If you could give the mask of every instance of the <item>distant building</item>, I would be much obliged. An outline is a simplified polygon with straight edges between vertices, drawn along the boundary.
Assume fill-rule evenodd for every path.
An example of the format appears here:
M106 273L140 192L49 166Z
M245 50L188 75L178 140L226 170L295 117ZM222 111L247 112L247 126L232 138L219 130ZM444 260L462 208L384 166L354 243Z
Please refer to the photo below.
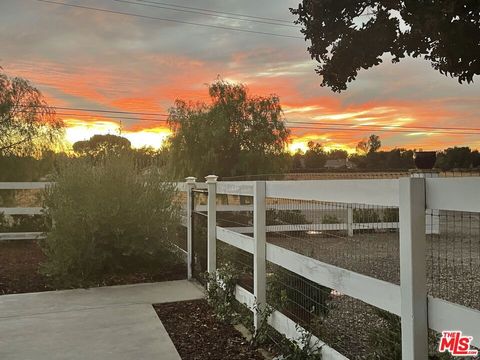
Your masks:
M325 168L330 169L350 169L355 168L355 164L352 163L347 160L349 159L329 159L331 160L327 160L324 166Z

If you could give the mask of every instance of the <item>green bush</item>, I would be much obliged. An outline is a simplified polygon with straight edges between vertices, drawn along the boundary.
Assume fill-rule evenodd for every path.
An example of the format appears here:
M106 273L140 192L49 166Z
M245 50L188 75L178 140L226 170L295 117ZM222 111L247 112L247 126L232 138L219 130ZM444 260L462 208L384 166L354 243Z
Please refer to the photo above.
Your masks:
M227 323L235 323L238 319L238 315L235 310L235 290L238 279L235 267L230 263L225 263L214 272L210 273L205 273L205 275L207 286L206 285L207 293L206 291L207 302L213 307L216 317L221 321Z
M158 172L152 171L142 174L136 170L132 157L110 157L94 164L85 159L74 159L61 164L53 179L57 184L45 191L45 211L55 221L42 245L47 258L42 268L42 272L64 286L87 285L102 278L104 274L125 272L147 263L163 259L167 262L173 260L169 239L175 235L176 227L179 223L179 208L174 200L175 190L174 185L164 181Z
M375 223L380 222L380 217L378 213L375 209L365 208L359 208L353 210L353 219L354 223Z

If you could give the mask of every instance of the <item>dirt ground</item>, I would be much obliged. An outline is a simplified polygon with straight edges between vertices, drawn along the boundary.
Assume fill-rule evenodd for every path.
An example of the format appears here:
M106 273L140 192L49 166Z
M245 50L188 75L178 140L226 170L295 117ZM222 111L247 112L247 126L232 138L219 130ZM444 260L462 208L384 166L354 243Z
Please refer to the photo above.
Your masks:
M155 310L170 336L182 359L185 360L221 360L226 359L247 360L264 359L254 348L252 348L249 344L233 326L222 323L216 319L212 310L205 300L198 300L196 301L180 302L154 305Z
M37 243L31 240L21 241L4 241L0 242L0 295L8 294L57 290L49 284L48 278L39 273L40 264L45 260L45 256ZM186 267L183 263L166 267L159 267L153 272L140 269L127 274L117 275L107 275L96 285L101 286L118 285L138 283L164 281L186 279Z

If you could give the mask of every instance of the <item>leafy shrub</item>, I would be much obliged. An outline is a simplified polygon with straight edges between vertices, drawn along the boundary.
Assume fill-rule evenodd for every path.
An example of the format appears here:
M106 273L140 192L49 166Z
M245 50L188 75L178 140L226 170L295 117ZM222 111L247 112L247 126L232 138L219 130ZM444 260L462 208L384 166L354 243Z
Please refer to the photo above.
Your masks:
M143 174L138 172L134 165L133 159L129 157L110 157L94 164L85 159L70 160L60 165L54 177L55 185L45 191L45 211L54 220L55 226L51 228L42 246L47 258L41 271L63 286L87 285L91 282L99 279L106 273L115 273L129 270L154 260L163 259L167 262L173 260L169 238L174 236L176 227L179 223L179 208L174 200L175 192L174 185L163 181L159 173L151 171Z
M206 293L207 301L213 308L217 318L222 322L233 323L238 319L238 315L235 310L236 301L235 296L235 288L238 280L235 267L230 263L225 263L214 272L205 274L207 285L207 291Z
M284 341L283 344L286 349L283 350L283 355L278 359L283 360L320 360L323 358L322 353L322 346L319 345L319 341L313 341L313 334L303 329L297 325L297 329L300 333L300 338L296 341Z

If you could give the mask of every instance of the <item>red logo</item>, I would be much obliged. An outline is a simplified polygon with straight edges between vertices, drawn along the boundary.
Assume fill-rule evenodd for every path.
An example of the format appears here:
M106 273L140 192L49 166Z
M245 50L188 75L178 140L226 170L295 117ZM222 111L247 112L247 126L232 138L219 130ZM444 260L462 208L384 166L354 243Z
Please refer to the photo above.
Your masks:
M470 349L470 344L474 337L468 336L463 336L461 331L443 331L442 334L439 345L439 352L450 352L451 355L456 356L478 356L478 350Z

